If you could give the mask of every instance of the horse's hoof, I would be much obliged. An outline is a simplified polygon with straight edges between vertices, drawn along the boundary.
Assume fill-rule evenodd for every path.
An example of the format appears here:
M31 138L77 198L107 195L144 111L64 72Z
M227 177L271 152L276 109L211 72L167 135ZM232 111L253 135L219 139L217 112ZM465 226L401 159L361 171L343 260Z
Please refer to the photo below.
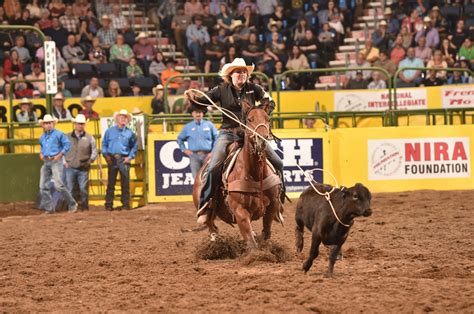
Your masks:
M211 233L210 236L210 240L211 242L215 242L217 240L218 234L216 233Z

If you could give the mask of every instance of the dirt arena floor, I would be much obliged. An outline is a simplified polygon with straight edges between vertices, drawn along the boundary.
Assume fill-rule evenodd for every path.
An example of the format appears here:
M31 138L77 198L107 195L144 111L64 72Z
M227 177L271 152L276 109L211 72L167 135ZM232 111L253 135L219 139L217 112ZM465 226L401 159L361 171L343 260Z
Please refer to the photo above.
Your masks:
M474 313L474 191L458 191L450 192L420 191L407 193L376 194L373 198L373 217L358 219L344 248L344 260L336 263L334 278L328 279L323 276L327 266L327 249L323 248L312 269L305 275L301 270L303 259L308 253L308 240L302 256L294 254L294 203L286 206L286 226L274 225L273 239L288 250L290 260L283 263L259 262L244 264L243 259L211 261L195 260L196 247L206 239L206 233L182 233L179 229L195 227L191 203L160 204L126 212L106 212L98 208L86 213L45 215L32 210L28 204L0 205L0 312L73 311L99 311L230 312L392 312L443 312ZM237 235L239 229L220 224L222 232L228 235ZM255 222L255 229L260 232L262 222Z

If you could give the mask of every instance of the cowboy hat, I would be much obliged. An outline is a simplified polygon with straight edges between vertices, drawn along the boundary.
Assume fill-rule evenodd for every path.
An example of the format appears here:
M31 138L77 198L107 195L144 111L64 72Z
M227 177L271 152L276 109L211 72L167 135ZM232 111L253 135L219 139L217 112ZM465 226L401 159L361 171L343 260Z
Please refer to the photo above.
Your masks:
M424 17L423 22L428 23L432 22L431 21L431 18L429 16L425 16L427 17Z
M383 20L378 24L381 26L387 26L387 22L384 20Z
M154 95L156 96L157 91L159 90L163 90L164 88L162 84L158 84L157 86L152 89L153 96Z
M138 36L136 38L137 41L142 38L148 38L148 35L144 32L140 32Z
M48 122L53 122L55 125L58 121L58 119L57 118L53 118L50 114L46 114L44 117L44 119L40 119L38 122L42 127L43 123Z
M143 114L143 112L140 108L136 107L135 106L132 110L131 114L132 112L132 116L133 115Z
M19 104L21 105L23 104L27 104L32 105L32 103L30 99L26 98L22 98Z
M109 16L105 14L103 16L102 14L101 20L111 20Z
M82 114L78 114L76 117L71 119L73 123L84 123L84 124L88 122L88 118L87 120L86 117Z
M231 25L230 23L230 28L233 29L238 27L243 26L243 24L241 20L232 20Z
M58 93L54 96L54 100L63 100L65 99L63 95L61 94L63 93Z
M85 97L86 98L81 99L81 103L90 102L94 102L97 100L89 95Z
M228 76L235 70L241 68L239 69L245 68L248 72L248 76L250 76L253 71L255 66L252 64L251 66L247 65L246 64L244 59L242 58L236 58L230 63L228 63L224 65L219 73L222 77Z
M120 111L114 113L113 118L116 119L120 115L124 115L128 117L128 120L131 120L132 118L132 114L130 113L125 109L121 109Z
M384 14L388 14L386 15L391 14L392 14L392 11L390 7L386 7L384 11Z

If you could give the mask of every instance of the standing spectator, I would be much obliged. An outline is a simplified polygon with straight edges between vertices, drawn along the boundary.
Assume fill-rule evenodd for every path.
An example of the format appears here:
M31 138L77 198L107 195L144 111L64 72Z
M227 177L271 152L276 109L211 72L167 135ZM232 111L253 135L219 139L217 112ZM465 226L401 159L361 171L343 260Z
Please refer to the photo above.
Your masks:
M139 65L137 63L137 59L134 57L133 56L130 60L129 64L126 69L128 79L134 79L139 78L144 76L143 71Z
M174 38L176 45L176 49L179 51L184 51L185 46L186 32L187 28L191 23L191 17L184 14L184 9L181 5L177 10L177 14L172 18L171 28L174 32Z
M184 10L186 15L194 17L194 16L203 14L203 7L200 1L198 0L187 0L185 4L184 5Z
M438 30L434 27L432 26L432 22L430 18L428 16L423 19L424 23L424 25L422 29L417 32L415 37L415 41L418 42L419 38L423 36L426 37L426 46L432 49L435 49L439 44L440 40Z
M424 63L425 65L431 58L432 54L432 50L431 48L426 46L426 40L424 36L421 36L418 41L418 45L415 49L415 55L416 57L421 59Z
M431 68L440 68L438 69L446 68L448 67L447 63L444 59L442 54L440 50L436 50L433 54L433 56L431 60L427 63L426 67ZM437 76L435 77L442 79L444 82L447 78L447 72L445 71L436 71L435 75Z
M367 87L369 89L385 89L386 87L386 82L380 78L382 77L381 72L375 71L373 71L372 76L372 82L369 83Z
M92 135L85 132L85 126L87 122L86 117L82 114L78 114L75 119L72 119L74 130L70 133L66 134L71 144L71 148L65 157L66 177L67 187L70 194L73 195L73 191L76 185L79 187L81 202L81 210L84 211L89 210L89 172L91 164L97 157L97 149L95 140Z
M257 41L257 36L255 33L251 33L249 38L249 42L244 48L243 46L242 54L245 60L248 64L256 64L261 60L262 60L265 53L263 45ZM233 61L234 60L229 60L231 61L227 61L224 63L229 63ZM235 59L235 54L234 57Z
M140 66L145 74L145 76L150 76L148 71L151 63L156 53L154 46L149 43L147 34L144 32L140 32L136 39L137 41L133 47L133 52L135 55Z
M159 84L154 88L152 90L154 96L151 103L152 110L152 114L162 114L166 112L165 107L164 98L164 94L163 85Z
M40 136L40 144L41 150L40 155L40 159L44 161L40 174L40 189L41 201L44 207L46 213L51 214L55 211L52 204L51 193L49 186L51 180L53 180L55 190L61 193L68 205L68 211L72 213L77 211L77 204L74 199L64 185L62 180L64 168L62 160L64 156L68 153L71 147L71 144L66 135L60 131L55 129L55 126L58 120L47 113L43 120L39 120L40 126L44 129L44 133Z
M388 72L391 77L395 74L397 67L388 57L387 51L381 50L379 54L379 59L375 62L373 66L375 67L379 67L384 69ZM389 78L382 74L382 79L384 80L388 80Z
M27 98L22 98L20 104L19 102L20 108L20 112L16 113L16 118L18 122L23 122L21 123L28 122L35 122L35 124L38 120L37 116L34 110L33 109L33 103Z
M402 27L406 26L408 30L411 34L417 33L419 31L423 28L423 19L419 16L419 12L417 9L413 9L410 15L410 16L405 17L402 22Z
M256 0L256 4L258 8L258 11L262 19L262 25L268 25L270 18L275 11L275 9L278 4L277 0Z
M167 85L167 80L173 76L179 75L182 73L180 72L175 70L175 60L171 59L166 60L166 65L167 69L164 70L161 74L161 80L163 85ZM179 78L174 80L168 84L168 89L170 93L175 94L181 85L182 79Z
M122 96L122 91L119 84L116 80L111 80L109 83L108 88L106 92L106 97L118 97Z
M445 38L446 34L446 28L448 27L448 23L446 19L441 15L440 10L438 6L434 6L431 11L430 16L432 23L433 27L435 27L438 31L441 37Z
M97 17L94 14L91 8L89 8L88 10L87 8L86 16L82 19L85 20L88 24L88 32L89 32L95 36L97 35L98 31L101 27L101 24Z
M205 160L211 153L216 141L218 134L216 127L210 121L202 119L207 111L206 106L192 105L189 110L191 113L194 121L187 123L183 128L177 138L177 141L183 154L190 158L190 166L193 178L195 178L198 172L201 168ZM187 147L185 146L185 142L187 142Z
M107 61L106 54L105 52L100 45L100 42L98 37L94 37L92 40L92 46L90 50L89 51L89 61L94 64L106 63Z
M66 10L66 7L62 0L53 0L49 3L48 8L51 13L51 16L54 18L58 18L64 14Z
M92 77L90 80L89 84L85 86L82 90L81 94L81 98L85 98L89 96L93 98L100 98L104 97L104 93L102 87L99 86L99 79L96 77Z
M12 49L12 50L16 50L18 53L20 61L24 64L27 64L30 60L31 62L31 57L28 49L26 48L25 47L25 40L23 36L24 35L20 35L15 38L15 45Z
M403 41L401 36L399 34L396 39L394 43L394 47L392 49L390 53L390 58L392 62L396 65L398 65L400 61L404 59L405 55L406 54L405 49L402 45L402 43Z
M75 34L78 32L79 28L79 19L74 14L73 8L71 5L67 5L65 12L65 15L61 16L59 20L63 28L64 28L69 32Z
M80 63L84 60L85 56L84 52L80 46L76 44L76 39L75 35L71 34L70 34L67 39L68 44L62 48L62 53L67 63L70 64Z
M64 107L64 103L65 99L62 93L58 93L54 96L53 109L53 116L60 120L61 121L71 120L72 116L70 112L67 108Z
M384 12L387 23L387 33L394 38L400 31L400 21L394 16L392 11L390 7L386 7Z
M193 24L189 25L186 31L187 43L189 51L192 52L195 62L198 67L202 69L204 64L204 53L203 49L204 45L210 42L209 34L206 28L202 26L202 18L199 16L195 16Z
M41 65L40 63L32 63L31 66L32 72L31 74L26 76L25 79L28 80L45 80L45 74L42 70ZM31 83L35 89L39 91L42 95L46 95L46 85L44 81L39 81L37 82L31 82Z
M11 50L10 53L9 58L5 59L3 67L4 69L4 74L5 78L14 76L18 76L19 73L23 73L24 69L24 65L21 61L17 50Z
M124 108L118 112L114 113L114 118L116 125L106 130L102 144L102 153L108 164L108 180L105 205L105 209L109 211L113 210L113 204L116 180L118 172L120 172L121 188L121 197L122 207L118 210L130 210L130 163L135 157L138 148L136 136L133 131L126 126L130 121L132 117Z
M102 26L103 27L98 30L97 35L103 48L107 50L115 43L118 34L116 29L112 28L110 24L111 21L108 15L103 15L101 19Z
M405 70L400 72L397 84L398 87L414 87L420 84L421 80L421 70ZM399 68L410 67L424 67L423 61L415 56L415 49L411 46L407 51L407 57L399 63Z
M82 105L84 108L80 113L80 114L84 115L86 119L94 120L98 120L100 118L98 113L93 110L93 106L96 100L90 96L87 96L81 100Z
M112 20L112 28L118 31L118 32L122 32L128 25L128 22L126 18L121 14L121 10L119 4L114 4L112 7L111 22Z
M62 49L67 43L67 38L69 34L69 33L66 29L62 27L57 17L56 17L52 19L52 23L51 27L44 30L45 35L49 36L56 44L57 49Z
M459 58L464 58L469 61L470 61L471 67L474 63L474 48L472 42L472 40L468 37L466 37L463 44L459 50L458 57Z
M173 38L173 33L171 25L172 23L173 17L176 15L177 11L177 4L176 0L164 0L160 6L158 7L157 14L160 20L160 25L164 33L169 38Z
M123 35L119 34L116 38L116 43L110 47L110 60L115 64L119 71L122 77L127 76L127 67L131 59L134 55L132 50L128 44L124 43L124 39Z
M149 69L149 74L153 76L154 77L156 82L161 82L161 73L166 69L166 65L164 63L164 57L162 52L158 51L157 53L156 51L155 57L151 63Z
M217 32L213 32L211 38L211 42L205 46L205 60L204 71L205 73L214 72L218 72L220 68L220 61L222 57L226 54L225 46L219 41Z

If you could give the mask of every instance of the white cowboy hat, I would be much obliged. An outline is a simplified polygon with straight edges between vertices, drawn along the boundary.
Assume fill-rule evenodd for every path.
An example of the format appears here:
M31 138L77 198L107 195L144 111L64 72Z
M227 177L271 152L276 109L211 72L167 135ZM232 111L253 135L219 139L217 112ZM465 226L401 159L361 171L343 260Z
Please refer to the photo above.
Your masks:
M428 23L432 22L431 21L431 18L429 16L425 16L427 17L424 17L423 22Z
M383 20L378 24L381 26L387 26L387 22L384 20Z
M58 119L57 118L53 118L50 114L46 114L44 117L44 119L40 119L38 122L42 127L43 123L48 122L53 122L55 125L58 121Z
M73 123L86 123L88 122L88 118L87 120L86 117L82 114L78 114L76 117L71 119Z
M384 14L392 14L392 11L390 7L386 7L384 11Z
M143 112L140 108L136 107L135 106L132 110L132 115L143 114Z
M86 98L81 99L81 103L90 102L94 102L97 100L89 95L85 97Z
M230 28L232 29L242 26L243 24L241 20L232 20L231 25L230 23Z
M223 66L219 74L223 77L230 75L235 69L243 68L247 69L249 78L255 67L253 64L251 66L247 65L246 64L244 59L242 58L236 58L230 63L228 63Z
M101 16L101 20L111 20L109 16L105 14Z
M63 93L58 93L54 96L54 100L63 100L65 99L63 95L61 94Z
M144 32L140 32L138 36L136 38L137 41L142 38L148 38L148 35Z
M27 104L32 105L32 103L30 99L26 98L22 98L19 104L21 105L23 104Z
M120 111L114 113L113 118L116 119L119 115L123 115L127 116L130 121L132 118L132 114L130 113L125 109L121 109Z
M157 86L152 89L153 96L154 95L156 96L157 91L160 90L164 90L164 88L162 84L158 84Z

